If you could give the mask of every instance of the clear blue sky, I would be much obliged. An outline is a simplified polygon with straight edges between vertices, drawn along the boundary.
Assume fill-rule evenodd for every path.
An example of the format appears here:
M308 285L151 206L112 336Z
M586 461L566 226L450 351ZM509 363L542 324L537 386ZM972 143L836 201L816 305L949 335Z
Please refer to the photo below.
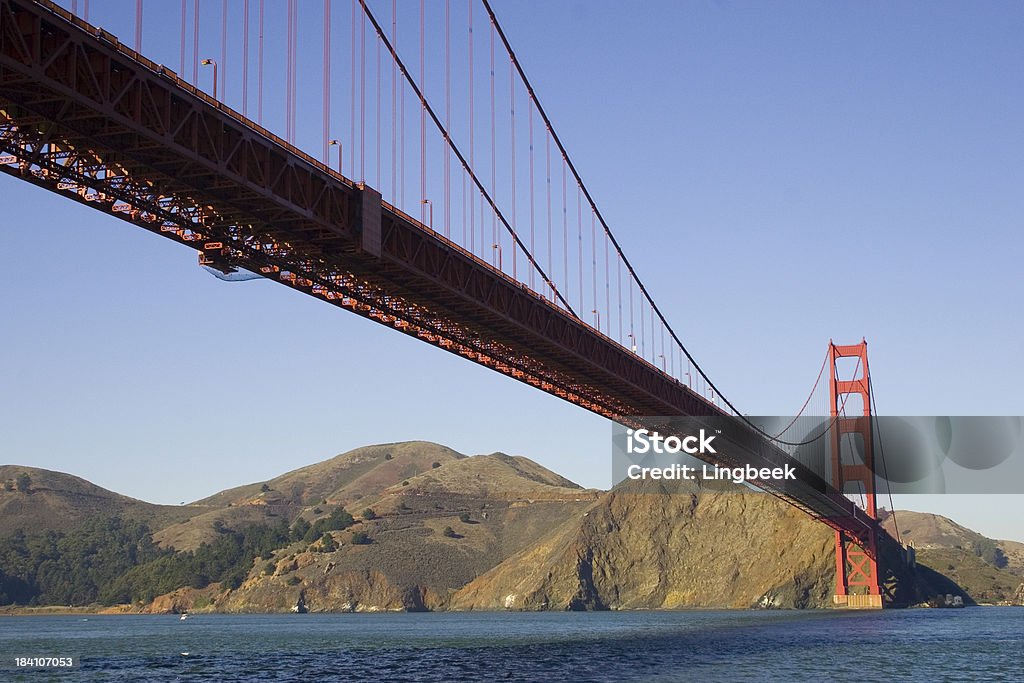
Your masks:
M784 414L797 410L814 378L827 342L868 339L878 408L885 414L1024 414L1020 261L1024 238L1024 5L1016 2L851 3L498 2L495 7L533 83L612 228L687 345L733 402L749 414ZM233 485L261 480L364 444L411 439L437 440L466 453L501 451L526 455L586 486L608 486L610 425L603 419L436 349L269 282L223 283L196 267L192 251L5 176L0 179L0 311L1 461L67 471L128 495L164 504L195 499ZM993 496L984 501L946 496L898 501L898 505L941 512L990 535L1024 540L1021 497ZM176 64L176 32L170 31L170 58ZM115 28L130 43L130 29Z

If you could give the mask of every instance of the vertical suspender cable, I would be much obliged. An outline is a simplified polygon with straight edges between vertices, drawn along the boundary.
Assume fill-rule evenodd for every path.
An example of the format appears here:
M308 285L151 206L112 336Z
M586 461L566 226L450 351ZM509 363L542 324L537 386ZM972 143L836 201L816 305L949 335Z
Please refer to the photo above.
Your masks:
M597 312L599 309L597 297L597 256L596 233L595 220L593 212L591 212L591 232L592 272L592 303L596 318L597 327L600 329L600 318Z
M392 59L392 111L391 115L392 133L392 151L391 168L392 172L391 187L391 196L393 203L396 199L398 194L397 189L397 63ZM397 47L397 0L392 0L392 39Z
M582 204L582 198L579 186L577 184L577 223L578 271L580 311L582 314L585 310L584 281L583 248Z
M451 21L450 16L451 12L450 0L445 0L445 10L444 14L445 24L445 137L450 136L451 126L451 38L450 33ZM444 233L447 238L451 237L450 231L451 219L451 180L450 167L451 155L450 146L446 144L444 150L444 192L445 218Z
M420 106L420 193L419 201L421 208L421 223L427 224L428 220L428 211L426 191L426 113L425 90L425 0L420 0L420 80L419 84L421 89Z
M382 187L382 167L381 163L382 153L382 119L381 96L382 89L381 60L381 48L380 41L375 41L376 49L376 186L379 191Z
M250 24L250 7L249 0L244 0L243 7L244 16L243 27L243 59L242 88L242 110L243 116L248 116L247 110L248 106L248 81L250 46L249 42Z
M650 337L651 341L651 360L652 362L656 361L656 344L655 321L655 313L651 305L650 323L651 335Z
M474 84L473 15L472 11L474 0L467 0L468 10L468 58L467 62L468 72L469 123L470 166L475 168L475 151L474 146L475 142L474 91ZM474 253L475 239L475 200L471 196L469 204L470 238L469 243L470 251ZM481 238L481 246L483 241Z
M199 0L193 0L193 52L192 75L192 85L198 86L199 49Z
M636 334L633 327L633 281L629 280L630 290L630 347L633 351L635 353L637 349L637 341Z
M285 81L285 138L291 143L291 88L292 70L291 66L292 50L292 35L291 25L294 0L287 0L286 13L286 23L285 27L286 35Z
M618 302L617 307L618 333L618 340L620 344L623 342L623 318L622 295L621 261L622 260L616 259L617 269L617 298Z
M511 136L510 141L511 163L510 175L511 183L511 221L514 231L518 228L516 217L517 212L516 191L517 184L516 171L516 157L515 92L515 81L513 73L513 66L510 61L510 130ZM512 278L516 278L517 249L513 245L512 254Z
M491 192L497 196L496 167L496 128L495 95L495 33L493 20L490 27L490 67L489 71L490 85L491 144ZM499 251L496 215L492 214L492 239L491 258L492 264L496 263Z
M405 115L406 111L404 102L405 84L403 83L399 91L399 104L400 116L399 127L400 149L399 158L400 156L400 187L399 191L400 205L405 211L405 180L406 176L405 169ZM395 7L396 16L395 35L395 50L398 46L397 17L397 4ZM397 61L393 59L393 62L397 65Z
M545 162L546 184L547 241L547 272L553 273L552 261L553 257L552 231L551 172L550 138L545 134Z
M222 0L221 21L221 52L219 68L219 84L218 89L220 101L227 101L226 92L227 56L228 30L227 32L228 20L228 4L227 0Z
M322 85L322 160L324 164L329 165L329 159L330 119L331 91L330 83L331 77L331 0L324 0L323 7L324 16L323 23L323 52Z
M291 125L291 131L290 140L293 144L296 140L297 130L297 89L298 67L297 53L298 49L298 0L293 0L292 19L291 23L292 39L291 67L292 75L292 82L290 103Z
M646 338L645 311L646 307L642 300L640 308L640 325L641 333L640 346L641 356L646 358L645 344Z
M291 84L292 72L291 65L292 43L291 44L292 36L291 25L294 0L287 0L285 29L286 35L285 74L285 137L290 143L291 139L291 120L290 116L291 110L290 104L291 96Z
M535 245L535 205L534 174L534 147L533 124L533 110L532 103L528 102L528 125L529 159L529 193L530 215L530 239L529 244L531 253L536 254ZM534 272L531 268L529 278L529 287L534 290Z
M609 244L606 236L604 241L605 263L605 275L604 280L606 292L606 305L605 309L606 319L605 326L606 334L611 335L611 319L610 296L610 281L609 277L610 273L609 264Z
M187 0L181 0L181 16L180 49L180 63L179 74L184 78L184 74L186 62L186 35L187 13Z
M263 86L264 68L264 30L265 8L265 0L260 0L259 3L257 51L257 116L258 122L261 126L263 122L263 106L264 90Z
M143 0L136 0L135 29L135 51L141 53L142 49L142 29L143 7Z
M350 114L350 143L349 148L352 152L349 154L350 164L350 177L355 179L356 137L356 68L357 46L357 31L356 27L357 17L357 0L352 0L351 25L351 38L350 42L351 48L351 80L350 103L351 107Z
M366 132L366 100L365 91L366 69L365 52L366 42L365 32L366 25L365 14L361 15L359 33L360 55L360 62L359 66L360 76L360 125L360 180L365 183L366 179L365 166L366 156L365 152Z
M571 297L571 278L569 270L569 265L567 203L567 171L564 158L563 156L562 169L562 198L563 230L563 278L564 295L567 300Z

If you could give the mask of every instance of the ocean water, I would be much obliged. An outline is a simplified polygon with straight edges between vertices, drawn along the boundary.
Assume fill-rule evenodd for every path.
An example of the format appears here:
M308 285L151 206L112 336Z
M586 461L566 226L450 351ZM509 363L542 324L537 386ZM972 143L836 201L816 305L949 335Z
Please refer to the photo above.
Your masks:
M319 615L197 615L183 622L176 616L0 616L0 681L560 681L1024 681L1024 608L976 608L955 610L911 610L875 612L804 611L683 611L679 612L355 614ZM56 672L13 668L14 656L78 656L78 668Z

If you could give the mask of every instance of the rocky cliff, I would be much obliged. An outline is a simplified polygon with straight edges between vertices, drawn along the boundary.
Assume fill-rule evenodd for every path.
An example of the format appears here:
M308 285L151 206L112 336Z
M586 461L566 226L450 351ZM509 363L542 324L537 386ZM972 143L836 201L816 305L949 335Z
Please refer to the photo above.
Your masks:
M520 499L506 486L506 504L487 503L488 518L453 526L454 537L445 535L441 526L452 520L426 511L438 505L438 497L422 490L413 493L421 516L410 515L407 521L389 520L376 526L371 547L343 544L335 552L286 555L271 576L254 577L216 604L218 609L233 611L293 609L299 603L311 611L420 609L487 610L564 610L716 608L801 608L830 606L834 589L834 536L829 529L768 494L689 490L670 491L660 487L616 491L555 501ZM465 499L446 489L446 504ZM904 591L913 580L902 576Z
M767 494L747 493L624 490L607 493L583 515L568 521L534 546L506 560L459 591L450 602L454 609L617 609L707 607L816 607L831 603L834 565L832 532Z

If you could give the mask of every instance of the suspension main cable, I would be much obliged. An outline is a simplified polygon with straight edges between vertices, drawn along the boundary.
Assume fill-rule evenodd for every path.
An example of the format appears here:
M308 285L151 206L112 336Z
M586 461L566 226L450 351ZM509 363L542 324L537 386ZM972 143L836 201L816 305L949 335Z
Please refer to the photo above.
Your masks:
M870 376L868 378L868 386L872 409L872 415L877 433L880 458L883 470L883 476L886 482L886 489L890 506L890 513L892 518L897 541L902 543L901 537L887 472L887 465L884 455L884 449L878 420L877 405L874 394L873 383ZM874 437L874 431L871 436Z

